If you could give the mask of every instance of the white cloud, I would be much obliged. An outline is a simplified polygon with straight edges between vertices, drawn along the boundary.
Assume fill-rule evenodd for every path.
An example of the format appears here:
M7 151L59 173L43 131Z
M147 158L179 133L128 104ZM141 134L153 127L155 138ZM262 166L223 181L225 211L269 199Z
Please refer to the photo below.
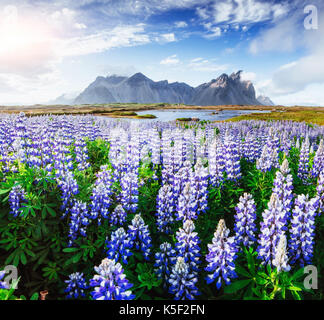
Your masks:
M228 65L224 65L218 64L211 60L201 58L201 57L191 59L187 67L194 71L209 72L222 72L227 70L228 69Z
M175 34L173 33L167 33L165 34L161 34L160 37L160 41L163 42L175 42L176 40Z
M160 61L160 64L163 65L176 65L180 63L180 61L177 57L177 55L174 55L170 56Z
M208 31L208 33L203 36L206 38L213 38L220 37L222 33L222 29L219 27L214 26L210 23L205 23L204 26ZM226 32L225 29L224 31Z
M184 21L179 21L175 22L176 29L177 28L184 28L188 26L188 24Z

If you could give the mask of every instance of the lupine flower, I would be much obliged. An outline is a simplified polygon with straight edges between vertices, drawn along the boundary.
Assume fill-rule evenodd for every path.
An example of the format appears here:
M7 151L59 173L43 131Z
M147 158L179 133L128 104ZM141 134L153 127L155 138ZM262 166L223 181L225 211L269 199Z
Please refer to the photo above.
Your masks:
M178 256L181 256L185 258L185 262L187 263L189 268L189 272L198 272L200 263L199 259L201 255L200 256L199 238L197 232L194 232L195 228L194 222L191 220L185 220L182 228L179 229L176 234L177 243L175 245Z
M62 203L61 209L63 212L63 217L64 217L69 213L72 206L74 202L74 196L78 194L79 192L78 184L77 184L76 180L75 180L72 172L68 172L65 176L60 179L57 180L59 186L62 192L62 197L61 195Z
M169 292L175 296L174 300L194 300L196 295L200 294L196 286L198 279L196 273L190 273L188 265L183 257L178 257L174 266L172 269L171 274L169 280L170 285Z
M274 187L272 191L277 195L278 199L281 203L282 204L282 208L285 212L285 219L288 220L292 206L292 202L293 194L292 196L293 184L293 178L290 172L288 161L289 160L285 159L282 164L279 171L276 172L276 177L274 181Z
M206 280L208 284L212 282L216 281L216 285L217 289L221 289L222 281L224 281L226 285L230 284L231 280L237 276L235 272L235 266L234 262L236 258L236 253L237 251L235 243L234 237L229 237L229 230L230 229L226 228L225 222L222 218L219 222L213 238L211 244L208 244L208 253L206 256L206 260L208 264L205 270L212 273L207 276Z
M0 272L0 289L9 289L9 288L8 284L4 281L2 281L5 276L6 272L5 270L1 271Z
M273 261L272 262L273 266L276 267L278 272L285 271L289 271L291 268L288 263L287 247L287 243L286 236L283 234L281 234L280 237L277 247L275 251L275 256Z
M221 139L215 139L215 140L211 145L209 149L208 160L210 184L217 187L224 179L225 166L223 146L220 140Z
M130 289L133 285L128 281L120 263L116 263L113 259L109 259L105 258L98 267L93 267L97 274L90 281L90 286L95 288L91 294L92 298L96 300L131 300L135 298Z
M119 205L121 204L117 205L113 212L111 214L109 220L111 225L118 226L118 225L122 226L125 222L126 220L127 214L121 205Z
M19 209L23 208L26 203L27 203L26 194L24 190L20 185L15 185L11 190L9 194L9 199L8 199L10 207L10 214L11 214L15 217L17 217L21 212L21 210Z
M291 264L299 263L302 267L306 265L311 263L312 258L313 254L314 238L315 234L315 218L318 207L318 198L308 199L308 195L306 196L303 194L297 197L295 201L295 206L293 212L291 223L290 233L289 248L289 254L291 258Z
M324 143L322 138L320 141L320 142L319 146L317 150L313 161L313 165L311 173L313 177L318 177L320 174L324 169Z
M305 140L302 144L300 155L298 171L298 177L304 182L302 183L307 183L307 182L309 175L309 140L307 136Z
M130 238L123 228L122 227L111 233L111 240L106 240L107 255L109 259L113 259L117 262L118 262L120 258L121 260L124 264L127 264L128 260L127 262L128 257L132 255L133 254L129 251L132 246L132 244Z
M198 207L197 195L193 192L196 190L192 190L190 181L189 183L188 181L184 188L179 197L178 202L176 209L176 219L179 220L188 220L197 219L197 205Z
M195 171L191 179L191 185L192 191L196 197L197 202L196 203L197 206L196 209L197 214L204 213L208 208L208 189L207 191L208 183L208 169L203 166L201 159L198 159L196 164L194 168L195 168Z
M145 259L147 260L149 259L150 251L151 244L152 240L149 233L148 227L144 222L140 214L137 214L133 219L128 229L128 234L131 241L132 247L135 246L136 250L141 250L143 254Z
M87 204L80 201L75 201L75 202L71 210L70 226L69 235L68 235L70 239L69 242L69 246L72 246L74 241L76 240L79 234L81 234L84 238L86 235L86 227L89 223L89 216L88 211Z
M322 172L319 176L318 181L317 188L316 188L318 200L319 202L319 214L321 214L324 210L324 172Z
M113 180L112 179L112 174L108 166L102 166L99 173L97 175L97 179L94 186L91 197L92 202L91 203L91 209L90 214L92 219L98 218L99 225L102 217L107 219L109 216L109 209L112 203L112 196L113 192L112 187Z
M241 177L240 162L240 157L237 143L230 134L225 135L224 146L224 150L225 170L227 175L227 179L233 181L235 181Z
M256 240L255 236L256 228L255 222L256 220L256 208L254 200L251 194L245 193L240 197L239 201L240 201L236 207L235 224L234 230L236 233L235 237L235 241L238 246L241 244L246 247L253 245Z
M155 254L155 262L154 266L155 268L155 272L157 275L158 279L163 279L163 283L164 287L165 287L168 281L172 266L175 264L176 257L176 253L174 249L172 249L171 243L165 242L160 245L160 251Z
M160 189L157 198L157 210L156 212L157 220L156 220L158 231L163 232L167 234L170 232L170 226L174 220L173 215L175 210L174 197L173 191L171 186L167 184L164 184Z
M268 204L268 208L262 214L263 220L261 223L261 228L259 236L259 246L257 250L259 254L259 258L263 259L262 264L271 264L271 263L275 257L275 251L279 241L280 237L287 229L286 225L287 223L286 212L283 208L282 203L280 202L276 193L273 193L270 200Z
M64 292L67 293L66 299L76 299L80 297L85 297L85 290L88 289L88 285L86 283L83 273L76 272L69 275L69 279L64 281L67 285L67 287Z
M79 138L74 142L76 158L75 159L78 164L77 167L79 171L82 171L90 167L90 163L88 162L89 158L88 154L87 145L84 139L85 138Z
M121 196L121 203L123 207L126 211L129 211L135 213L137 209L138 205L138 175L134 172L130 170L129 170L122 175L120 182L121 187L122 191Z

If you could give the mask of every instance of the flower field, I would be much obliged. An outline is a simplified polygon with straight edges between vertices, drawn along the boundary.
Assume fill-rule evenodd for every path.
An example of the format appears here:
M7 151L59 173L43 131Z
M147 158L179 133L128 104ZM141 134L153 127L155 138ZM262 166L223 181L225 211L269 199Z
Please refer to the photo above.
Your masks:
M18 115L0 115L0 271L8 265L17 266L19 279L18 289L12 291L4 280L5 272L0 272L0 299L28 299L41 291L48 291L47 299L97 299L101 300L132 299L323 299L324 233L324 127L289 121L268 122L251 120L219 123L188 123L184 125L174 122L130 122L91 116L48 116L27 117L22 113ZM305 266L316 266L318 288L305 286Z

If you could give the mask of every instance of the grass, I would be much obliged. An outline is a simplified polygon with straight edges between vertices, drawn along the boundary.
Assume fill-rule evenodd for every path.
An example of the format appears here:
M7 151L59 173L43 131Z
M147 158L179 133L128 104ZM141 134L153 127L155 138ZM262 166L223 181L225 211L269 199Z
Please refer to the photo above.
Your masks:
M254 113L246 115L242 115L237 117L226 120L227 121L255 120L264 120L268 121L275 120L288 120L300 122L304 121L307 123L317 124L320 125L324 125L324 111L318 110L318 108L309 110L305 110L306 108L299 110L289 110L281 112L262 113Z

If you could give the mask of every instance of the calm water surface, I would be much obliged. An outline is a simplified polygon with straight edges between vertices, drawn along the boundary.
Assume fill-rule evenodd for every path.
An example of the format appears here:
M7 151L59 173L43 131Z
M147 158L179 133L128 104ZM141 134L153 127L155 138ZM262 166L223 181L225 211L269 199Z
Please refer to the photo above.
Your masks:
M208 120L212 121L219 120L224 120L232 118L237 116L254 113L268 113L272 111L266 110L261 111L257 110L225 110L221 111L211 110L189 110L169 109L166 110L152 110L138 111L137 113L138 115L151 114L156 116L156 119L135 119L141 121L150 121L154 120L163 121L170 121L175 120L178 118L198 118L201 120ZM218 114L212 114L216 112Z

